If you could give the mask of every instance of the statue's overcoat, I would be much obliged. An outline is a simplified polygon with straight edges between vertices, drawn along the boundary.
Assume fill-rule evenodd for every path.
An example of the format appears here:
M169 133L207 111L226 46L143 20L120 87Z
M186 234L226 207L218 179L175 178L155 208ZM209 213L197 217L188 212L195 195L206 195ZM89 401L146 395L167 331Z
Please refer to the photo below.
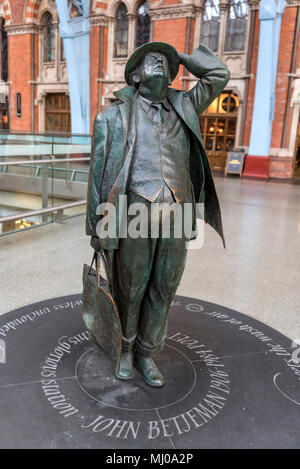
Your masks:
M222 225L220 208L207 156L204 147L199 125L199 117L226 86L230 76L228 69L206 46L200 45L191 55L187 56L184 64L189 71L198 78L198 82L189 92L168 88L168 99L181 119L185 122L189 132L190 145L189 168L193 189L195 202L204 203L204 220L218 232L225 244ZM101 111L95 119L92 145L87 202L86 234L97 236L96 228L100 217L96 213L97 207L100 203L111 202L118 208L119 195L125 195L129 176L134 148L134 141L129 149L126 145L136 88L132 86L128 86L114 93L118 100ZM100 239L100 244L103 249L118 249L118 236ZM117 226L119 226L120 219L117 209Z

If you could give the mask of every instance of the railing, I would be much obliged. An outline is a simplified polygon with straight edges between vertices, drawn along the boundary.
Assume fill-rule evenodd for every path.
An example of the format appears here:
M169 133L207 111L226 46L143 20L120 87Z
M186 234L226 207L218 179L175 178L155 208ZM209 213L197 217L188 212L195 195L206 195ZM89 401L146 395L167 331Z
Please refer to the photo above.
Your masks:
M12 133L5 135L0 134L0 236L12 233L17 230L30 228L53 222L61 221L66 218L80 215L85 212L84 208L87 188L88 170L90 155L90 136L70 135L49 135L45 134L29 135L25 133Z
M0 172L3 174L8 174L8 166L18 166L24 168L29 168L33 166L35 171L34 174L35 177L40 177L42 168L43 168L42 164L50 164L54 165L54 160L29 160L21 163L16 161L8 162L10 163L4 162L0 162ZM54 172L60 172L64 174L66 180L75 181L76 179L76 174L81 174L88 175L88 171L83 169L75 168L61 168L52 166L52 167L48 166L48 170L50 169ZM74 158L64 158L66 159L57 160L55 161L57 164L65 162L70 162L74 163ZM76 158L76 163L81 161L85 161L89 162L90 158ZM69 176L70 172L72 174Z
M24 212L25 213L19 213L16 215L5 217L0 218L0 223L4 223L9 221L13 221L24 218L38 215L42 214L42 215L50 213L55 213L56 215L54 221L62 220L63 218L63 214L64 210L68 209L68 208L80 206L86 204L86 200L79 200L81 201L74 202L67 204L63 204L56 206L37 210Z
M75 134L59 132L36 132L16 131L0 130L0 141L6 141L31 142L50 142L50 143L54 140L57 142L70 142L70 140L74 141L82 139L86 139L91 138L91 135L85 134Z

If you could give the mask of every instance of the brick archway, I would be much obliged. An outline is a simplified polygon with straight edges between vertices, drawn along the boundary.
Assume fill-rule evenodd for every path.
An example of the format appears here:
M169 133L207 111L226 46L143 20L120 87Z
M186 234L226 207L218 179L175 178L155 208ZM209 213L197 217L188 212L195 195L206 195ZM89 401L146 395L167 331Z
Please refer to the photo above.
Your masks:
M26 0L26 2L24 10L24 14L25 22L29 23L33 22L38 19L38 13L40 6L42 0ZM93 2L91 2L91 13L98 13L96 12L102 9L107 9L108 4L107 3L108 0L93 0ZM0 3L9 3L8 0L0 0Z
M4 13L5 23L7 25L13 24L12 23L12 19L11 8L9 0L0 0L0 4L2 5Z
M25 6L24 12L25 22L27 23L31 23L37 20L38 16L38 12L40 7L41 1L42 0L27 0Z

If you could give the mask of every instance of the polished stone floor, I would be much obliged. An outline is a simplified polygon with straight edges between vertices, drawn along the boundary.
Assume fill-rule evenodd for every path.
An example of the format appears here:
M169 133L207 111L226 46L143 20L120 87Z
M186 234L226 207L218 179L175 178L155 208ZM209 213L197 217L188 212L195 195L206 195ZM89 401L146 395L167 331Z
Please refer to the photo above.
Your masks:
M299 285L300 267L300 186L285 183L238 179L234 177L216 177L215 181L221 204L227 246L225 251L218 236L209 226L205 226L205 238L204 245L201 249L189 251L186 269L177 294L198 298L225 306L239 311L271 326L293 339L300 339L300 289ZM62 224L53 224L0 238L0 274L1 282L0 297L1 313L44 299L80 292L82 287L81 281L82 263L90 261L92 252L89 246L89 240L84 233L84 217L80 216L66 221Z

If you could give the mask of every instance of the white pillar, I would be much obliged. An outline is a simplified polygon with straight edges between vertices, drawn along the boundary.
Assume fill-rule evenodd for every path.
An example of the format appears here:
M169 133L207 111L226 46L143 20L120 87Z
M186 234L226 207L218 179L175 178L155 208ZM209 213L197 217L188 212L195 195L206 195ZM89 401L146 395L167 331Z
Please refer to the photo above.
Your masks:
M89 10L90 4L89 0L76 0L82 9L82 15L74 18L70 18L69 9L72 0L56 0L56 4L59 16L59 20L60 34L63 39L67 64L70 96L72 134L88 134L90 131L89 118L89 102L90 98L89 93L89 33L90 29L89 16Z

